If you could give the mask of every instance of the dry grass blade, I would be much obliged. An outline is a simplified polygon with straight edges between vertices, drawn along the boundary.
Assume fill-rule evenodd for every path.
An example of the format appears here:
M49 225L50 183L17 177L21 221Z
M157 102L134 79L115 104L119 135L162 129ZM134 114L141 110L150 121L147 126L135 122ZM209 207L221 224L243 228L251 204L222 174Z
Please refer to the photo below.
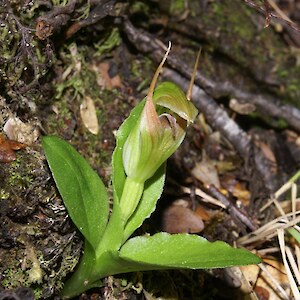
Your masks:
M290 292L284 289L285 285L282 281L274 277L262 263L260 267L263 272L262 276L267 276L272 286L274 285L278 295L282 295L281 298L286 299L291 299L289 293L293 293L293 299L300 299L300 293L297 284L300 285L300 274L299 270L300 264L300 254L298 234L300 230L298 223L300 223L299 199L297 197L297 186L295 182L300 176L300 170L286 183L279 189L261 210L262 211L266 209L273 204L277 209L279 215L276 219L272 220L255 231L239 239L238 242L241 245L256 248L261 257L275 252L281 252L282 261L290 288ZM261 245L266 241L269 241L277 235L279 243L279 248L275 247L264 249L257 249ZM287 201L278 201L287 191L290 191L290 199ZM293 238L289 239L290 235L285 236L285 229L291 234ZM289 242L289 246L285 244Z
M286 254L289 261L294 274L298 283L299 286L300 284L300 277L299 266L297 266L297 264L290 248L286 246L285 249Z
M289 300L290 300L289 296L288 295L284 289L283 289L279 283L267 269L263 263L259 264L260 269L264 272L265 276L271 281L274 286L277 292L277 293L282 295L284 299Z
M279 202L278 202L276 198L275 199L274 197L273 202L278 210L281 216L287 220L289 219L287 218L285 213L283 209L282 208L282 207ZM295 216L292 212L292 217L294 218Z
M279 229L288 229L294 226L298 223L300 222L300 211L299 211L295 213L297 217L294 219L289 221L288 222L286 218L291 219L294 214L292 213L286 214L284 217L282 216L279 217L266 224L255 231L245 236L244 236L238 240L238 244L245 246L246 245L251 245L249 244L260 242L261 244L265 241L270 239L277 235L276 230Z
M262 256L266 256L266 255L274 253L279 253L277 252L281 249L278 247L270 247L272 248L261 249L257 250L257 254L261 256L262 258Z
M200 197L206 202L220 207L225 209L226 207L223 203L207 194L200 189L198 188L195 189L195 194ZM191 189L187 187L182 187L182 191L185 193L189 194L191 193Z
M291 189L291 196L292 206L293 218L297 217L295 216L296 214L296 205L297 189L297 185L294 183L293 182Z
M287 22L293 23L293 21L283 12L273 0L268 0L269 5L275 10L278 15L279 16L284 20L289 21Z
M291 188L292 184L300 178L300 171L298 171L291 179L280 188L278 190L274 195L277 200L282 194L283 194Z
M290 269L286 256L285 247L284 234L284 230L282 229L278 229L277 231L280 248L283 261L287 274L290 284L292 292L295 298L296 299L300 299L300 293L297 286L294 278Z
M298 171L290 180L277 190L272 198L268 202L260 211L262 211L269 207L272 204L274 204L279 212L280 216L261 227L255 231L239 239L238 242L242 245L248 245L260 242L261 244L265 241L270 239L277 235L277 229L289 229L293 227L294 229L299 231L298 225L296 224L300 222L300 210L297 211L297 203L300 199L297 199L297 186L295 182L300 176L300 171ZM285 214L282 203L277 200L288 190L291 190L291 199L289 200L291 203L291 212Z
M298 267L298 271L300 267L300 249L298 245L295 245L295 254L297 262Z

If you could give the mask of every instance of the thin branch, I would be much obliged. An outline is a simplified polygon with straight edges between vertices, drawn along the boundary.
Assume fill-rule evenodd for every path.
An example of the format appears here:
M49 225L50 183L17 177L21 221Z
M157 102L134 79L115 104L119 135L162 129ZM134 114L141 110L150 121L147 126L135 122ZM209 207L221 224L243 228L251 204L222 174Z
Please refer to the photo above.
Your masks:
M213 185L208 185L208 190L213 196L224 204L228 210L228 211L233 218L233 219L237 219L247 226L247 227L253 231L258 228L246 214L245 212L235 206L225 195L220 192L218 188Z
M292 106L288 105L282 104L278 98L269 95L262 92L260 93L253 93L244 91L239 89L230 82L229 81L217 82L197 72L195 83L203 88L208 95L214 98L227 97L235 98L242 102L253 103L257 108L260 111L264 114L276 118L282 118L293 128L300 132L300 110ZM132 44L140 51L148 54L155 62L159 63L164 51L160 46L161 42L157 40L147 32L137 29L127 20L125 20L123 28ZM189 80L193 71L191 67L180 61L171 53L168 58L167 64Z
M300 32L300 28L295 23L290 21L278 14L274 12L269 12L269 14L266 10L266 7L260 6L250 0L243 0L248 6L254 8L258 11L266 15L268 14L270 18L276 18L278 21L287 25L294 30L298 32Z

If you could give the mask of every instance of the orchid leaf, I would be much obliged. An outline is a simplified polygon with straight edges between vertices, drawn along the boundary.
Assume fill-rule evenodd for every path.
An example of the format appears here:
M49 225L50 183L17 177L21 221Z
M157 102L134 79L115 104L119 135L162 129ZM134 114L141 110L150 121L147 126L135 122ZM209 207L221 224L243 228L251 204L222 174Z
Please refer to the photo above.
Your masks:
M239 265L256 264L260 262L260 258L248 251L241 249L236 249L225 243L220 241L214 242L209 242L204 238L196 235L182 234L170 234L161 232L151 236L138 236L127 241L121 248L120 253L120 258L136 263L145 264L145 269L149 269L149 265L153 265L153 269L160 269L161 267L170 268L185 268L196 269L219 268L234 266Z
M166 164L165 162L156 172L150 179L145 182L144 192L138 206L133 214L126 224L125 229L123 240L127 240L130 236L137 228L141 226L144 220L149 217L156 207L157 202L160 197L163 190L165 180Z
M108 219L108 198L105 186L98 175L90 166L87 162L70 144L59 138L54 136L48 136L43 138L42 142L46 157L58 189L63 199L64 203L73 222L93 248L96 249L103 235Z
M116 141L116 146L112 158L112 179L114 194L114 201L119 200L121 197L126 177L125 171L124 171L122 154L124 145L128 136L141 114L145 103L145 99L139 103L131 112L128 118L124 121L120 127L117 132Z

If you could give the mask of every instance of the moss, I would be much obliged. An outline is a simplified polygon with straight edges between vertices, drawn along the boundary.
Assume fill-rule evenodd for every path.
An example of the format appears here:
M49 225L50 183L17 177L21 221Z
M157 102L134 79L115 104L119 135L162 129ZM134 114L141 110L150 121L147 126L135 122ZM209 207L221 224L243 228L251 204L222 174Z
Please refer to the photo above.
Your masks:
M28 166L24 166L23 162L22 161L22 156L18 155L16 160L11 163L9 170L9 176L7 182L9 185L13 187L22 186L22 187L27 186L27 187L31 185L33 181L33 179L31 176L31 171Z
M26 272L21 269L22 268L16 269L10 268L12 269L7 269L2 273L4 278L1 283L2 283L2 286L6 289L12 289L16 288L20 286L29 286L25 278L26 278Z
M10 194L7 190L4 189L0 189L0 200L5 200L9 198Z
M23 100L30 96L30 101L36 101L41 92L37 91L28 95L31 88L37 84L38 80L44 76L47 70L54 61L50 45L45 45L41 43L35 37L34 31L36 19L40 13L38 1L32 1L26 5L22 1L15 3L5 0L0 4L4 8L0 14L0 41L1 45L0 52L0 65L1 83L4 88L2 91L4 95L9 95L14 100L22 98Z
M186 9L185 5L186 1L184 0L172 0L171 2L170 0L170 4L169 13L173 16L180 16L183 12L184 14L185 9Z
M153 67L154 69L153 62L147 57L140 57L140 59L138 60L131 60L131 67L130 65L131 76L134 80L143 78L144 80L146 79L151 80L151 75L153 72ZM145 74L149 74L147 77L149 78L145 78Z
M79 259L79 255L74 255L74 251L69 243L62 254L60 266L54 270L50 260L44 258L41 254L38 257L39 251L36 254L34 248L30 247L25 250L20 249L15 251L10 252L10 255L5 254L5 257L9 260L5 263L11 266L10 268L6 268L2 273L3 279L1 282L1 286L6 289L14 289L21 286L26 287L31 287L35 295L35 299L39 299L52 298L52 294L56 291L62 289L64 277L75 267ZM10 260L13 252L15 255L14 260ZM51 271L47 270L46 266L53 269ZM42 271L42 268L46 269L46 271Z
M5 288L10 289L14 289L21 286L28 287L33 286L34 283L42 283L42 271L40 267L40 264L35 253L34 248L27 246L26 249L12 250L14 256L10 256L6 253L2 253L6 259L9 259L4 263L11 266L10 268L6 268L3 272L3 279L0 284ZM12 261L11 257L15 257Z
M51 0L52 4L55 6L64 6L68 4L69 0Z
M212 4L212 9L215 16L222 19L223 21L224 17L224 9L223 5L219 5L222 4L217 1L213 1Z
M134 15L135 14L141 14L148 15L150 11L149 4L150 3L146 3L143 1L133 1L132 4L129 9L130 10L130 14Z
M112 50L116 47L120 45L121 41L119 30L117 28L113 28L106 37L102 40L94 44L95 49L96 51L94 55L96 57L100 57L105 53L111 53Z

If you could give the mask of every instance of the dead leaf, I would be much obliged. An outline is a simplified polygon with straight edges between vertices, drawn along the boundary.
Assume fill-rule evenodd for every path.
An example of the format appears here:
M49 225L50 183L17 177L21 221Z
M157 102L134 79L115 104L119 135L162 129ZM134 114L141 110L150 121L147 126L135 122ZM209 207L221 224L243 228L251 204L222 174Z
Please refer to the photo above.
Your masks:
M108 89L119 88L117 87L122 87L122 82L120 77L118 74L114 76L110 77L109 71L110 69L110 64L107 62L103 62L97 65L93 65L92 68L96 73L98 75L100 74L102 76L98 76L97 81L97 82L101 87L103 86Z
M204 207L200 205L197 205L196 209L195 210L195 214L199 216L202 220L207 221L210 219L210 215Z
M32 124L22 122L19 118L15 117L10 117L6 122L3 129L9 139L12 140L28 145L32 145L38 138L39 136L39 132L38 127Z
M0 135L0 162L4 163L8 163L13 161L16 159L16 155L14 151L22 149L26 147L28 145L12 140L7 140L1 133Z
M80 113L82 121L85 126L91 133L96 135L99 131L99 126L96 111L95 107L94 102L89 96L86 96L83 101L83 102L80 106Z
M268 300L273 300L284 299L277 289L276 287L268 275L264 271L260 271L260 268L256 265L251 265L247 266L240 267L246 279L250 282L255 283L255 285L259 287L257 292L261 293L263 288L265 296L268 291L269 296ZM268 272L272 277L285 291L288 295L290 292L290 285L286 274L285 269L282 263L274 258L275 259L264 259L265 267Z
M271 167L272 171L272 172L277 173L277 163L276 158L271 148L268 144L264 142L259 140L255 140L254 142L256 146L260 148L266 158L269 160L272 165Z
M216 168L213 162L204 154L201 162L196 163L195 167L192 169L191 173L194 177L205 185L213 185L218 188L220 188L220 183L218 173Z
M255 111L256 107L251 103L246 103L240 102L236 99L232 98L229 103L229 107L235 112L242 115L247 115Z
M200 216L189 208L181 205L173 204L167 208L164 212L163 217L163 230L169 233L196 233L201 232L204 228L204 224Z
M270 294L267 289L258 285L257 284L254 288L254 290L258 298L258 299L263 300L269 300L270 298Z
M227 174L226 176L223 176L221 183L222 187L224 188L231 193L232 193L232 195L242 202L244 206L248 206L249 204L251 194L244 184L240 182L232 175Z

